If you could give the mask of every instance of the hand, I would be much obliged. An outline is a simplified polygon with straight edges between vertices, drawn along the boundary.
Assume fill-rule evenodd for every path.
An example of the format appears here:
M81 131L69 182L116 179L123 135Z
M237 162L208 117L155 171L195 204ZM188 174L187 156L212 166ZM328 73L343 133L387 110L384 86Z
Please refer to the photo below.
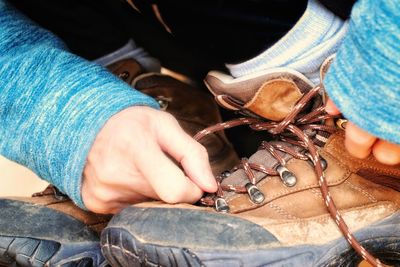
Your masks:
M351 122L348 122L346 125L345 144L346 148L350 154L358 158L365 158L372 153L378 161L384 164L391 165L400 164L400 145L394 144L378 138L361 129ZM335 115L340 114L339 110L334 103L329 99L325 109L328 114Z
M183 131L174 117L168 113L143 106L138 106L126 109L113 116L105 125L97 136L88 156L87 163L84 170L84 176L82 186L82 196L85 206L90 210L97 213L114 213L131 204L151 199L161 200L168 203L178 203L182 202L193 203L200 199L204 192L214 192L218 189L208 161L208 155L205 148ZM182 165L184 172L177 166Z

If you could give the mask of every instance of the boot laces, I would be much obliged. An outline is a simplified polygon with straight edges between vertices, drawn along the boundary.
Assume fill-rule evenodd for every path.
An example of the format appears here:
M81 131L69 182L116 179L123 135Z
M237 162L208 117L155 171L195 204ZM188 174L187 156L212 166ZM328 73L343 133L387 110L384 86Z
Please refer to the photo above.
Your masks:
M259 118L251 117L244 117L216 124L197 133L193 138L199 140L205 136L215 132L242 125L247 125L252 129L258 131L267 131L282 142L278 143L268 142L264 141L260 144L259 149L266 150L278 161L277 165L272 167L250 162L247 158L243 158L232 170L224 172L216 177L218 188L215 194L205 196L199 201L201 205L212 206L219 212L229 212L229 206L224 197L226 192L232 192L241 194L247 193L253 203L261 205L265 199L264 194L258 189L256 176L254 171L265 174L262 179L268 176L279 176L286 187L292 187L297 183L297 179L295 175L286 168L286 161L281 152L291 155L294 158L311 162L313 166L318 179L318 183L326 206L331 216L349 243L360 256L374 266L384 266L380 261L373 256L358 242L345 223L330 194L324 171L327 167L327 161L320 156L317 147L323 147L328 136L336 131L336 127L321 124L327 119L332 119L337 117L325 113L323 104L308 113L304 114L300 113L308 103L323 91L323 85L321 84L312 89L302 97L285 119L278 123ZM233 172L242 168L249 182L244 185L222 184L222 181L226 178ZM248 110L244 112L248 114Z

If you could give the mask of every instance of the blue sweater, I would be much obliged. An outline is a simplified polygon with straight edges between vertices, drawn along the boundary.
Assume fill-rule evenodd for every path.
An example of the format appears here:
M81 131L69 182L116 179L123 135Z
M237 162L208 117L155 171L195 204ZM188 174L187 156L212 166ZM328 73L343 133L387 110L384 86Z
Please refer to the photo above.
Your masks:
M347 118L363 129L376 136L400 145L400 0L359 0L352 9L349 31L338 51L337 56L325 79L325 87L329 95L340 110Z
M80 193L82 175L87 155L97 134L108 119L125 108L135 105L159 106L152 98L134 90L103 68L68 52L63 43L51 33L38 27L20 14L5 1L0 0L0 154L33 170L37 175L55 185L63 192L70 196L77 205L84 207Z
M84 207L80 192L82 174L88 152L98 132L108 119L121 110L134 105L146 105L157 107L157 103L149 97L135 91L101 67L80 58L68 52L63 43L52 34L36 26L7 4L5 0L0 1L0 153L12 160L26 166L70 196L79 207ZM400 23L399 19L400 7L395 1L373 0L360 0L353 9L349 34L339 50L337 57L326 78L325 85L330 96L347 117L366 130L380 137L400 144Z

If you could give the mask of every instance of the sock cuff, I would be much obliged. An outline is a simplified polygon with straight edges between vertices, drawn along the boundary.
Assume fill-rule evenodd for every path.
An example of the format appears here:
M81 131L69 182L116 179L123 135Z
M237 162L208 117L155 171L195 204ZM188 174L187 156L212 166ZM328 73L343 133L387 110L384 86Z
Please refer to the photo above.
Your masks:
M94 62L103 66L107 66L123 59L132 58L139 62L140 65L148 72L160 72L161 68L161 64L157 59L152 57L142 48L136 45L137 44L131 38L126 45L114 51L95 60Z
M290 67L303 73L308 77L307 72L314 73L316 68L318 70L320 65L325 58L336 51L338 45L342 40L347 31L347 23L335 15L316 0L310 0L303 15L291 30L274 45L259 55L247 61L237 64L227 64L226 66L234 77L246 75L265 69L276 67Z

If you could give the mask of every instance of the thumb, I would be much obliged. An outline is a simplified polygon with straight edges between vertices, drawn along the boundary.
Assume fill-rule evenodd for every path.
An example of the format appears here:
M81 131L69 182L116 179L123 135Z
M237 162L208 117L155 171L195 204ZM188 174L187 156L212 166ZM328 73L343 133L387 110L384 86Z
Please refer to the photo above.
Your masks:
M325 110L328 114L333 115L337 115L341 113L337 107L336 106L331 99L328 99L327 104L326 102Z

